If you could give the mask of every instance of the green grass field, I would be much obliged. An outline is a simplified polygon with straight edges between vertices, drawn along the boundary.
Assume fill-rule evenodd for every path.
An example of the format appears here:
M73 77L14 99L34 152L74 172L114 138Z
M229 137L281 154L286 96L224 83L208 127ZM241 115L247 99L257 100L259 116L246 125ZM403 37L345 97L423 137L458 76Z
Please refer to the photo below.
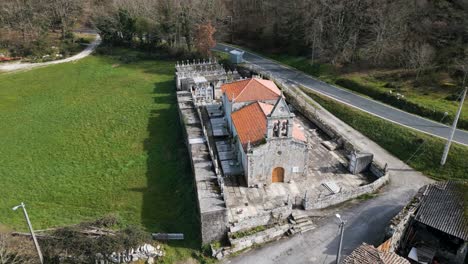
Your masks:
M189 257L200 248L199 232L192 176L178 118L175 93L174 74L174 62L149 59L127 64L121 63L120 55L130 53L122 50L114 52L114 56L104 55L91 56L78 62L57 65L25 72L9 74L0 74L0 177L0 224L13 229L26 230L25 222L21 213L12 211L11 207L25 201L34 227L40 229L72 224L101 217L108 214L117 214L126 224L141 225L149 232L179 232L185 234L187 240L168 244L165 262L170 263Z
M307 89L302 89L322 106L343 121L366 136L397 157L415 169L422 172L426 175L438 180L461 179L468 180L468 165L467 161L468 153L468 147L453 143L446 163L444 167L439 166L443 150L445 141L392 123L324 97L316 94Z

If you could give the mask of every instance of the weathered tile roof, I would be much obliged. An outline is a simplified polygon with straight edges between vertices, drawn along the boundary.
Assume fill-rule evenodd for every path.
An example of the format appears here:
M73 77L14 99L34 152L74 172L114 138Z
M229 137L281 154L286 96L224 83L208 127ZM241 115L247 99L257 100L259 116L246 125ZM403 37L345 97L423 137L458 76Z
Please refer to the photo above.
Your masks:
M416 213L415 220L446 233L464 240L468 242L468 222L464 214L464 202L463 191L460 186L464 183L452 181L434 183L427 186L422 198L420 205Z
M376 248L363 242L363 244L357 248L340 263L345 264L410 264L410 262L394 253L382 252Z
M298 140L305 142L307 141L306 138L303 128L301 128L297 122L294 122L293 126L292 137Z
M226 94L229 100L229 101L242 102L246 102L262 100L275 100L281 96L281 92L273 81L256 78L249 79L238 81L231 83L223 84L221 87L222 92Z
M267 117L272 111L274 106L272 105L257 101L240 109L236 111L231 114L232 120L238 134L239 140L246 151L249 141L252 147L258 144L264 140L267 132ZM306 142L306 138L302 129L294 122L293 131L293 138L302 141Z
M238 134L239 139L244 149L246 149L249 142L253 146L259 143L264 139L266 134L267 122L266 115L263 110L259 102L256 102L240 109L231 114L232 120Z

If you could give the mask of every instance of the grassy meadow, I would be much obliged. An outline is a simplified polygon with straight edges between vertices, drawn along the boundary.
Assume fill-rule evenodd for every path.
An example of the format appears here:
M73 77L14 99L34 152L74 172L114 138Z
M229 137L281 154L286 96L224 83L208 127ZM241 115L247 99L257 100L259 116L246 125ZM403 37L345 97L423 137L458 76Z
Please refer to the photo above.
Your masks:
M189 257L199 249L199 232L191 172L178 118L175 93L174 74L174 61L164 60L144 59L144 55L124 50L115 50L112 55L95 55L73 63L61 64L19 73L0 74L0 225L10 229L27 230L22 213L10 210L15 205L25 201L34 228L41 229L77 223L84 220L92 220L108 214L115 214L128 225L139 225L151 232L180 232L185 234L186 241L169 243L165 262L172 263ZM128 63L127 56L141 59Z

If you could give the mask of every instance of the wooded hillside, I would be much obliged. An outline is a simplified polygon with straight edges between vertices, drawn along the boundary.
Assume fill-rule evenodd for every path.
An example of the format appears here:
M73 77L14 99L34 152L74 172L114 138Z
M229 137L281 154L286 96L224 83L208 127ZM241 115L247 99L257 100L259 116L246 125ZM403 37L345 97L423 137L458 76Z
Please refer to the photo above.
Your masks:
M307 55L313 63L317 61L339 65L359 64L374 67L403 67L421 72L437 66L447 67L468 54L468 0L354 0L350 1L336 0L270 0L266 1L250 0L53 0L5 0L0 3L1 14L0 21L0 43L12 51L23 55L29 53L32 45L40 45L46 34L52 31L60 32L60 39L66 39L77 25L93 27L99 31L104 40L110 43L151 48L162 44L172 48L192 50L196 46L197 34L202 26L212 25L218 40L235 42L274 52L285 52L296 55Z
M317 59L335 64L345 64L363 62L377 66L403 66L422 70L434 64L441 65L450 64L451 60L462 57L467 53L468 35L468 1L454 0L382 0L378 1L364 0L343 1L339 0L292 0L288 1L276 0L263 1L241 0L232 0L227 2L233 15L233 28L235 32L235 39L241 39L253 45L300 54L307 54L313 60Z
M210 0L197 0L193 1L179 0L39 0L5 0L0 3L0 46L7 50L14 55L25 56L35 53L38 49L45 48L49 36L57 32L61 41L66 42L73 38L73 31L77 28L83 28L96 29L107 44L153 49L159 46L167 47L176 52L192 51L196 47L206 52L206 42L216 30L222 34L227 14L222 1Z

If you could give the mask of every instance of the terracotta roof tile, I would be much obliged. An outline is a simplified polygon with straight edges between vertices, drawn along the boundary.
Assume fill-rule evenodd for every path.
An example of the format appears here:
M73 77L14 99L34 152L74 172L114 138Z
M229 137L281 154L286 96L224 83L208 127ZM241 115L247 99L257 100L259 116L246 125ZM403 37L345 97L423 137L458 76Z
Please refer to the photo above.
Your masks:
M267 132L267 117L275 106L261 102L256 102L238 110L231 114L232 120L237 132L242 145L244 149L247 149L248 141L253 146L264 140ZM293 138L301 141L306 142L306 138L304 132L297 123L294 123L293 130Z
M250 79L242 80L231 83L221 85L222 92L226 94L230 102L233 100L237 102L245 102L263 100L274 100L281 96L281 92L275 84L275 83L269 80L265 80L257 78L252 78Z
M410 264L410 262L402 257L401 257L394 253L384 252L379 251L378 249L370 245L364 243L357 248L349 255L343 260L342 264Z
M259 105L261 109L265 115L266 116L268 116L270 114L274 107L274 105L268 104L261 102L257 102Z
M259 143L265 138L266 132L267 121L266 116L262 108L258 102L256 102L240 109L231 114L232 120L238 134L239 139L244 149L247 149L247 145L249 141L252 146Z
M294 121L292 136L296 139L305 142L307 141L304 133L303 128L302 128L295 122Z

